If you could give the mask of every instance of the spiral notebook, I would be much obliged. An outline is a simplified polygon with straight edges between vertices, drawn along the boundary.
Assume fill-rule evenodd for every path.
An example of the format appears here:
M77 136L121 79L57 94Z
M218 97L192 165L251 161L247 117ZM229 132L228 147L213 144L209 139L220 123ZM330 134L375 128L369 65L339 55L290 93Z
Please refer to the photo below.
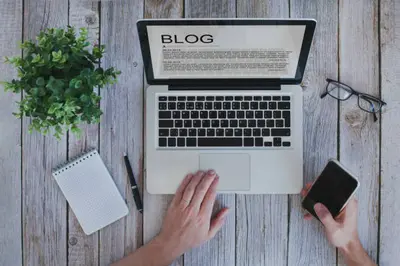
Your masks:
M85 234L89 235L118 220L128 214L128 209L126 204L97 151L93 150L71 161L52 172L54 177L70 206L81 226Z

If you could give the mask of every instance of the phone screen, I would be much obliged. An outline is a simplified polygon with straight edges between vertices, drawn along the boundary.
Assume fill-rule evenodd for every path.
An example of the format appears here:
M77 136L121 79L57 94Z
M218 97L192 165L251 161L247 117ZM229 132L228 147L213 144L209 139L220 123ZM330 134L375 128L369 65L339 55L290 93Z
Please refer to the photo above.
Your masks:
M315 182L307 195L302 202L303 207L314 216L317 217L314 211L314 205L317 203L321 203L325 205L331 213L333 217L336 217L351 196L357 188L359 182L344 170L336 162L330 161L327 165L319 177Z

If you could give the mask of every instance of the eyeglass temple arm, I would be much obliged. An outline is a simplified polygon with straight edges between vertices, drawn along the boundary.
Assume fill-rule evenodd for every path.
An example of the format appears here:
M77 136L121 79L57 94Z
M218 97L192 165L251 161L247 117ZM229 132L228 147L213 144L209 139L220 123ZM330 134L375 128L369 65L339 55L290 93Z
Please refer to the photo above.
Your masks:
M325 96L329 93L327 91L322 94L320 96L321 99L325 97L327 97Z

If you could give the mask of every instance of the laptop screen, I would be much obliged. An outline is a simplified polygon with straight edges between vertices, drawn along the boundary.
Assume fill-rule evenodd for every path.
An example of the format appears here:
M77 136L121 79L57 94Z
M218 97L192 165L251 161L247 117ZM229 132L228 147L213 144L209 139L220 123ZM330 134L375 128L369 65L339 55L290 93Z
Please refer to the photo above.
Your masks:
M294 79L298 68L301 51L307 25L147 25L147 33L154 79L278 79Z

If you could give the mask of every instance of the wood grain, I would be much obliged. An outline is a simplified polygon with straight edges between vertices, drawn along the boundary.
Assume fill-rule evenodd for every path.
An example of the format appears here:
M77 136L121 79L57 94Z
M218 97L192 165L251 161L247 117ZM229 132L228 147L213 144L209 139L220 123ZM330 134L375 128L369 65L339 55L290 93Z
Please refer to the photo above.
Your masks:
M400 262L400 255L398 247L400 246L400 229L398 226L400 223L400 194L397 192L400 185L399 175L400 171L400 158L399 156L400 144L399 138L400 134L400 122L399 118L400 108L400 69L398 65L400 61L400 3L395 0L385 0L381 2L380 30L381 36L381 78L382 98L388 103L382 115L381 160L381 202L380 233L379 264L383 266L396 265Z
M338 118L337 101L329 98L320 99L320 95L325 87L325 79L329 77L336 80L338 73L337 50L338 18L338 1L312 1L303 0L299 1L291 1L291 18L315 18L318 22L303 81L304 97L304 179L305 183L313 181L326 165L328 159L337 157L337 124ZM336 252L326 239L321 225L315 220L309 222L303 220L303 212L301 206L301 199L299 195L290 196L290 208L288 265L314 265L336 265Z
M29 123L29 119L23 119L23 154L22 158L23 190L23 251L23 265L67 265L67 216L66 200L51 174L52 169L67 159L66 136L59 141L50 135L45 137L36 132L29 134L27 130ZM65 27L68 22L68 0L55 0L51 1L41 0L24 0L24 39L34 39L41 29L53 27Z
M146 243L159 233L165 213L172 199L173 195L153 195L144 190L144 207L143 228L144 242ZM170 0L166 1L152 0L145 0L145 18L181 18L183 15L183 0ZM183 265L183 256L179 257L172 265L176 266ZM145 83L145 89L147 86L146 81Z
M222 207L230 207L231 212L226 219L225 224L221 230L214 239L211 240L204 245L196 249L189 252L184 255L184 265L235 265L235 259L235 195L219 195L217 198L217 203L214 210L220 209ZM236 17L236 4L234 0L185 0L185 16L189 18L196 18L213 17L217 18L232 17Z
M287 233L288 225L288 195L236 195L236 265L287 265L287 255L288 237ZM286 0L265 2L252 0L253 1L237 0L237 17L282 18L287 18L289 15L289 1Z
M100 154L118 187L121 193L126 200L130 211L129 215L104 229L100 233L100 265L107 265L130 253L142 244L142 215L137 212L131 191L122 154L127 153L131 162L134 173L140 186L142 185L143 132L143 74L142 61L136 27L136 20L143 17L144 2L140 0L135 1L112 1L102 2L101 9L101 42L106 45L106 54L102 63L102 68L115 67L123 72L118 79L118 84L101 90L102 101L101 106L104 113L100 125Z
M357 96L341 103L340 114L340 161L359 178L360 186L357 195L359 202L359 219L358 228L361 241L364 247L373 260L377 259L378 226L378 212L379 204L378 200L379 186L379 155L380 121L374 123L372 115L360 110L357 104ZM341 81L351 86L356 90L378 96L380 92L379 88L378 21L378 1L341 1L339 9L339 25L347 25L340 28L340 77ZM339 264L344 265L343 258L339 255Z
M99 234L97 232L89 236L86 236L78 222L72 210L69 207L68 218L68 265L98 265L99 260L98 247L98 240ZM88 28L88 38L91 46L96 43L99 43L100 23L99 8L98 10L99 3L95 1L70 0L69 7L69 24L77 29L82 28ZM68 156L70 160L73 157L81 154L89 150L94 148L98 149L98 143L99 125L82 125L82 134L80 138L71 133L69 134L68 145ZM98 91L97 87L95 90Z
M22 265L21 212L21 120L14 117L12 113L17 111L17 107L15 101L20 101L21 95L8 92L4 92L4 88L0 83L0 126L1 130L0 139L0 182L1 186L0 197L0 265ZM22 31L22 0L16 1L0 0L0 31L2 32L0 36L0 66L1 80L6 81L10 81L16 77L16 72L11 65L5 64L3 58L6 56L10 57L20 55L21 53L17 43L21 41Z

